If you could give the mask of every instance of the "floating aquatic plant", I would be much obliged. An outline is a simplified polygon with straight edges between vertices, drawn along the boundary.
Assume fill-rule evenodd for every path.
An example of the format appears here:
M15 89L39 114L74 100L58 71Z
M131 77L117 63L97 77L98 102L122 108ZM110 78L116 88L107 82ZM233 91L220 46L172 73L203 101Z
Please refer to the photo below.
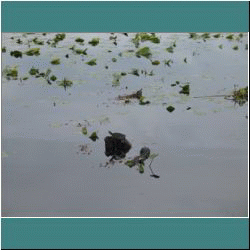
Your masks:
M84 39L83 39L79 37L80 38L76 38L75 41L79 43L83 43L84 41Z
M54 75L52 75L50 78L50 80L54 81L58 78Z
M16 65L15 67L11 67L7 66L3 71L3 75L5 76L7 80L14 79L12 80L17 80L18 72Z
M66 34L64 33L58 33L60 34L56 34L55 38L53 38L53 40L56 44L57 43L60 41L64 40L66 36Z
M15 57L16 58L20 57L21 59L22 57L22 52L20 51L14 50L16 51L12 51L11 50L10 55Z
M44 45L44 41L38 40L37 36L36 38L35 38L32 40L34 44L40 45Z
M167 52L172 53L174 52L173 47L171 46L167 48L166 47Z
M142 56L148 58L152 57L150 56L152 55L150 50L149 47L144 47L142 48L138 50L137 49L136 56L138 57Z
M154 34L156 33L150 33L152 34L146 33L137 33L133 39L132 38L132 42L137 46L135 47L138 47L140 42L149 41L151 41L153 43L160 43L160 39Z
M2 53L5 53L6 51L6 47L3 47L2 49Z
M98 137L96 131L94 131L89 138L93 141L95 141L100 138Z
M188 33L191 35L188 37L195 40L199 38L199 36L195 33Z
M58 58L56 58L52 60L51 63L51 64L55 65L59 65L60 63L60 59Z
M165 65L168 65L166 66L171 67L171 65L173 62L170 58L169 60L165 60Z
M87 43L92 44L90 45L95 46L99 44L100 39L98 38L93 38L92 40Z
M116 62L118 60L116 58L112 58L112 62Z
M201 35L201 38L206 39L210 38L210 34L209 33L205 33Z
M87 52L87 47L85 50L77 49L73 49L73 51L77 54L87 55L86 50Z
M176 109L172 106L169 106L165 109L169 112L172 112Z
M236 50L240 49L239 48L238 46L235 46L231 49Z
M26 55L31 56L36 55L36 56L40 55L40 48L33 48L25 52Z
M189 95L190 87L189 89L189 84L185 84L187 85L181 86L182 90L178 93L183 94Z
M39 70L35 68L32 67L29 72L30 75L34 75L39 74Z
M93 66L97 64L96 61L96 59L93 59L85 63L91 66Z
M152 61L152 65L159 65L160 63L160 61L158 60L154 60L156 61Z
M67 86L68 87L71 87L73 84L73 82L69 80L68 81L65 77L63 80L58 82L58 85L64 87L66 91Z
M87 128L85 127L82 128L82 133L85 135L87 135Z
M216 34L212 37L218 38L222 35L219 33L217 34Z
M226 35L226 39L231 40L233 40L234 36L235 35L231 34L227 36Z

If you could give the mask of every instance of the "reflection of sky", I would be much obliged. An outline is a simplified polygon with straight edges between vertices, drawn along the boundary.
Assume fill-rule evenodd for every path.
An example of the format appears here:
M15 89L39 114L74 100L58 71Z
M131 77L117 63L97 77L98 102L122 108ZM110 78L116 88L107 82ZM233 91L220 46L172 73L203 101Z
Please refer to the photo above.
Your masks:
M247 216L247 119L247 105L241 107L221 98L191 98L198 96L230 93L236 83L243 87L247 85L247 52L244 47L248 37L243 38L243 43L231 42L221 38L204 41L192 41L187 34L161 34L161 44L143 43L153 50L153 59L162 61L159 66L153 66L148 59L134 57L129 53L117 54L129 49L135 49L131 42L132 34L127 37L121 34L117 35L118 46L113 45L109 38L110 34L67 34L64 41L59 42L58 48L48 48L47 45L40 46L42 55L17 59L9 56L9 51L15 49L26 50L28 45L18 45L8 38L14 34L2 34L2 43L7 49L7 53L2 54L2 67L17 65L21 77L26 76L31 67L37 67L44 72L49 66L60 81L65 76L75 84L66 91L55 84L47 85L45 80L31 77L24 82L2 80L2 125L3 151L9 156L3 158L2 167L3 197L2 201L3 209L18 210L40 211L38 214L5 212L5 216L177 216ZM142 176L136 170L118 164L109 168L99 168L100 163L105 164L107 159L104 154L104 138L109 130L124 133L133 146L127 157L135 156L143 145L150 147L151 151L159 154L152 164L154 171L161 176L158 181L149 177L149 169L145 168L145 172ZM143 87L143 95L152 103L147 106L139 106L137 100L127 106L114 99L120 94L130 93ZM111 88L113 72L129 72L134 68L155 72L154 76L136 76L129 74L121 78L121 86ZM86 40L83 48L88 47L87 56L72 55L69 49L77 36ZM100 140L93 142L81 134L81 128L76 127L78 122L83 122L90 121L89 133L97 129ZM180 86L170 87L175 81L190 82L190 96L179 95ZM91 155L77 155L81 143L88 143L93 151ZM101 37L101 43L94 48L86 43L94 37ZM53 57L61 57L62 65L53 65L49 63ZM97 66L89 67L85 62L97 57ZM175 40L176 44L173 55L165 51ZM169 68L163 64L165 59L172 59L174 63ZM175 111L170 113L165 109L169 105L174 105ZM41 212L49 210L63 210L63 212ZM236 43L239 47L238 51L231 49ZM111 62L113 57L117 58L117 63ZM222 50L217 47L221 44L225 45ZM188 64L182 62L186 56ZM69 59L64 58L66 54L70 54ZM47 34L52 38L55 34ZM13 37L19 37L17 32ZM109 69L104 69L107 64ZM185 109L190 106L190 110Z

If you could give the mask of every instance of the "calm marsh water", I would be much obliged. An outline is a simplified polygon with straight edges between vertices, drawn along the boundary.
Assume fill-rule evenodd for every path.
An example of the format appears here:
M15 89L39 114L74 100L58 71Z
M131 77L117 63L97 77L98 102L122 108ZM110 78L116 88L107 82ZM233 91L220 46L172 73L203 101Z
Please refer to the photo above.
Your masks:
M246 33L241 38L237 32L232 40L226 38L229 34L223 33L218 37L191 39L189 33L155 33L160 39L160 43L140 42L138 49L132 41L136 34L131 32L127 36L121 33L66 33L66 37L54 47L50 44L56 33L41 34L2 33L2 48L6 46L6 52L2 53L2 216L26 217L55 216L86 217L239 217L247 216L248 204L248 102L242 106L222 97L198 98L193 97L231 94L236 84L238 88L248 86L248 51L245 47L249 40ZM124 133L132 146L125 159L135 157L143 146L149 147L152 153L159 154L152 163L153 171L161 177L157 179L150 177L149 160L145 164L144 174L139 173L136 167L131 168L118 161L113 165L103 167L108 160L104 153L105 147L104 139L110 131ZM151 102L147 105L139 105L139 100L133 100L129 103L116 99L120 95L130 94L142 88L146 100ZM44 77L36 77L29 74L31 68L39 69L39 73L51 70L50 76L55 75L58 79L50 85ZM160 65L152 65L150 60L144 57L136 58L135 51L146 46L150 48L152 55L151 61L159 60ZM32 48L40 48L40 55L28 56L23 54L21 59L10 56L10 52L16 50L24 52ZM18 79L7 79L4 73L7 66L18 69ZM73 85L65 89L58 83L65 78L72 81ZM190 95L180 94L181 86L186 84L190 85ZM71 49L74 44L76 49L87 49L87 55L79 55ZM95 47L87 43L94 38L99 38L100 42ZM96 130L99 140L93 141L88 137ZM37 37L39 41L44 41L44 45L33 44L32 40ZM92 66L85 63L95 58L97 64ZM52 65L51 60L60 58L60 64ZM79 37L85 40L82 45L74 40ZM176 109L170 113L165 109L171 105ZM83 136L81 129L86 126L88 134ZM173 54L166 51L168 47L173 47ZM81 151L81 145L86 145L86 152ZM138 75L132 74L136 68ZM121 71L127 74L121 77ZM17 43L19 38L23 44Z

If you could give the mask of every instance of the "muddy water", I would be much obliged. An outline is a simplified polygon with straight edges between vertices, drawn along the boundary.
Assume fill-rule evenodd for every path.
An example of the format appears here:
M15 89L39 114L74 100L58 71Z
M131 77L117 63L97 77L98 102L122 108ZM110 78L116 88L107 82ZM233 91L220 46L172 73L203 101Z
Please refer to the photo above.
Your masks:
M235 86L244 87L248 85L248 62L246 46L248 38L246 33L238 40L226 40L227 34L221 34L221 38L197 39L190 39L188 33L156 33L161 41L158 45L148 41L140 43L139 48L147 46L151 49L153 61L159 59L160 65L152 65L151 61L143 57L139 58L134 55L137 49L131 40L136 34L106 33L67 33L65 39L53 47L45 42L55 37L55 33L41 34L3 33L2 38L2 47L6 47L6 53L2 53L2 71L8 66L18 66L18 80L8 80L2 73L2 216L53 217L59 216L126 217L238 217L247 216L248 204L248 139L248 104L241 106L221 97L211 98L192 98L198 96L227 95L231 93ZM132 148L127 155L127 159L137 156L142 146L150 147L152 153L158 154L151 166L160 179L150 178L149 159L145 165L145 172L141 175L135 167L131 168L117 161L114 165L103 167L109 159L104 155L105 149L104 139L110 131L123 133L132 144ZM35 45L30 41L30 48L40 48L40 56L10 57L10 51L18 50L23 52L28 50L28 41L36 37L44 41L44 45ZM127 104L115 98L119 95L130 94L142 88L146 100L151 102L147 105L139 105L139 100L132 100ZM37 78L28 74L31 67L38 68L41 73L51 68L51 75L55 75L58 79L50 85L43 77ZM190 96L180 94L180 85L190 84ZM73 82L72 86L65 89L57 84L65 78ZM73 47L81 49L87 49L87 55L78 55L68 48ZM100 43L95 47L87 43L94 37L100 38ZM114 74L127 73L114 85ZM96 130L99 139L94 142L88 137ZM96 66L90 66L85 63L96 57ZM54 65L50 63L54 58L60 58L60 65ZM74 42L78 36L84 39L84 45ZM82 135L82 126L87 127L88 135ZM165 49L174 45L174 53L169 53ZM176 109L171 113L165 110L170 105ZM130 73L137 68L139 76ZM164 63L168 60L172 60L170 67ZM16 44L17 39L21 39L24 44ZM81 151L81 145L86 145L85 151ZM112 36L117 36L116 40L109 39ZM173 87L177 80L181 83ZM238 45L238 50L231 49ZM27 80L19 80L27 76ZM118 59L113 63L112 58Z

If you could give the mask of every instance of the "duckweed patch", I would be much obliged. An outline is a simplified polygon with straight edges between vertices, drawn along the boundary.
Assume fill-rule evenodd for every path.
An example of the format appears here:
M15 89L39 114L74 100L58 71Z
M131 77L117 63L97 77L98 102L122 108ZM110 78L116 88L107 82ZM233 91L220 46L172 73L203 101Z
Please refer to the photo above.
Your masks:
M40 48L33 48L29 50L24 53L28 56L35 56L33 55L37 56L40 55Z
M93 59L85 63L91 66L97 65L96 60L97 59Z
M152 54L149 48L150 47L144 47L142 48L138 50L137 49L136 55L137 57L141 57L142 56L148 59L152 56Z
M20 58L18 57L22 58L22 52L20 51L14 50L16 51L12 51L11 50L10 55L15 57L16 58Z
M93 38L92 40L87 43L92 44L90 45L95 46L99 44L100 40L99 38Z

